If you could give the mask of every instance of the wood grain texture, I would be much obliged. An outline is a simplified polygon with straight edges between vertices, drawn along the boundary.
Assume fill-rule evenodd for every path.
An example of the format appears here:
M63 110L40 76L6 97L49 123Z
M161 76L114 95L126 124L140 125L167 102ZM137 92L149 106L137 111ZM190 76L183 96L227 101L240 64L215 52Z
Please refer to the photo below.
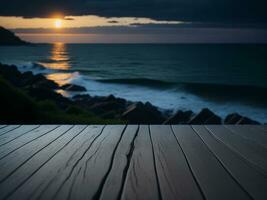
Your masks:
M231 126L213 125L209 126L167 125L72 125L0 125L0 200L54 200L58 199L75 200L90 199L94 200L137 199L151 200L192 199L222 200L227 199L267 199L267 192L266 188L267 182L266 170L267 155L265 143L266 133L266 127L253 125Z
M129 125L126 130L116 151L115 154L113 162L112 167L103 186L103 189L101 189L100 199L105 200L107 199L112 200L116 200L120 198L122 190L126 177L126 176L133 152L135 148L134 142L138 133L138 126L136 125Z
M20 125L8 125L10 126L6 126L1 129L0 130L0 136L1 136L14 130L20 127Z
M92 141L89 145L85 145L77 151L76 155L71 158L66 166L55 178L48 186L43 192L41 199L92 199L97 193L102 181L109 169L109 167L112 162L112 156L114 151L116 147L119 142L124 130L125 126L123 125L111 125L105 127L102 133Z
M183 154L182 150L176 140L175 136L174 136L170 126L164 125L151 125L151 134L154 148L155 156L156 168L158 173L159 179L159 183L162 195L162 199L174 200L179 199L183 200L186 199L204 199L195 181L185 157Z
M7 176L1 180L0 187L1 192L0 195L0 200L3 196L5 198L9 196L19 187L33 175L41 167L49 160L54 156L62 149L78 134L85 128L84 124L83 126L62 126L53 134L58 136L47 144L45 146L37 145L37 149L33 146L32 146L31 150L37 150L37 151L24 161L25 162L20 163L22 160L17 155L13 158L12 162L8 162L10 165L10 169L16 168L12 171L3 170ZM24 159L26 158L22 153L21 157ZM4 161L7 157L6 158L0 161ZM50 138L53 136L50 134ZM26 153L28 149L25 149ZM64 129L59 129L62 127ZM16 162L19 160L20 162ZM2 170L2 165L1 168Z
M67 168L72 170L73 164L77 163L82 155L84 153L85 149L89 148L96 139L100 135L102 131L104 126L98 125L100 126L89 126L85 129L78 135L74 138L60 151L53 157L48 161L20 187L18 188L16 192L11 195L9 199L19 199L21 196L25 199L40 199L49 189L51 183L62 177L65 178L68 176L64 177Z
M42 138L37 139L31 143L27 144L17 151L15 151L10 154L4 158L0 160L0 167L1 171L0 178L0 183L1 183L18 168L43 149L44 148L45 148L54 141L64 134L67 130L71 128L72 126L68 125L70 126L62 126L46 135Z
M244 126L251 129L251 130L255 130L257 133L257 130L260 130L262 133L267 134L267 125L242 125Z
M7 126L8 125L0 125L0 129L1 129Z
M264 127L266 126L259 126L255 127L256 130L260 130L261 132L262 133L266 135L267 135L267 126L265 129Z
M217 158L224 166L237 182L242 186L243 190L247 192L253 199L257 199L262 200L267 199L266 184L267 186L267 179L259 173L244 159L230 149L223 143L218 140L203 126L196 125L192 127L200 137Z
M267 125L266 124L264 125L259 125L261 126L255 125L256 127L254 128L259 129L265 131L263 132L267 134Z
M38 125L24 125L19 128L15 129L7 134L5 134L1 136L0 137L0 146L2 146L13 140L15 140L22 136L22 135L26 134L39 127Z
M152 145L149 133L149 129L147 125L141 125L139 129L138 135L134 143L135 147L127 174L125 182L122 193L121 199L134 200L138 199L139 200L156 200L161 198L160 196L159 185L158 185L154 163Z
M259 145L254 145L256 144L249 140L239 136L233 133L228 129L222 126L214 125L210 125L205 127L207 127L207 128L216 138L224 143L230 148L241 155L241 156L247 160L260 172L266 177L267 177L267 153L266 149Z
M267 152L267 134L266 134L261 130L254 127L256 126L244 125L241 126L229 125L224 126L233 132L232 133L236 134L244 138L252 141L256 146L261 145L265 148Z
M181 146L184 151L188 161L197 180L204 194L206 199L215 199L219 200L232 199L251 199L242 189L232 178L213 154L196 134L190 126L184 126L173 126L174 133L178 140Z
M5 141L0 147L0 160L7 156L13 152L19 149L38 138L39 138L45 135L51 131L58 127L59 126L53 125L44 125L32 130L26 134L18 134L21 135L17 137L12 139L12 140ZM9 135L8 133L7 136Z

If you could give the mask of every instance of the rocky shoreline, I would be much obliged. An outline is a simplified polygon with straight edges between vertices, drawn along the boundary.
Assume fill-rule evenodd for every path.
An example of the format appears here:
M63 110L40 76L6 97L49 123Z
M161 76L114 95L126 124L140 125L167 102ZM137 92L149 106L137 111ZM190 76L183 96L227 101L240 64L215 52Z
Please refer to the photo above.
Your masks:
M55 90L76 91L87 91L83 86L68 84L61 86L58 85L54 82L47 79L42 74L35 75L31 72L20 73L16 66L12 66L0 64L0 76L16 87L26 92L29 96L37 101L49 100L54 102L60 109L65 110L70 106L76 106L85 111L92 113L99 118L104 119L110 119L121 120L126 123L131 124L258 124L260 123L236 113L229 114L224 120L207 108L202 109L199 113L194 113L190 110L186 111L179 110L174 114L170 115L159 111L159 109L148 102L147 103L137 102L132 102L121 98L117 98L112 95L108 96L101 96L79 95L74 96L70 99L63 96L55 92Z

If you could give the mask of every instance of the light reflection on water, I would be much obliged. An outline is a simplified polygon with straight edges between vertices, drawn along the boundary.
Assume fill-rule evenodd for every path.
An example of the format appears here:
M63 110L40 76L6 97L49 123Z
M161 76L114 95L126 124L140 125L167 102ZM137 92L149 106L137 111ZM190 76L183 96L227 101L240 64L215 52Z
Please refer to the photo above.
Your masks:
M53 74L48 74L47 73L46 78L55 82L60 86L70 83L70 80L75 77L75 73L51 73Z
M70 97L70 93L64 90L60 89L59 89L54 92L57 92L59 94L60 94L65 97Z
M69 61L70 60L68 51L67 46L63 43L54 43L50 53L50 55L46 61L39 63L50 69L61 70L67 70L71 68Z
M51 80L55 82L60 86L70 83L71 79L74 78L75 74L76 73L65 73L61 71L62 70L66 70L66 71L71 68L69 61L70 60L68 51L67 46L63 43L54 43L50 53L50 55L47 60L39 63L43 65L43 66L49 69L58 70L59 70L62 72L59 72L48 74L45 76L50 80Z

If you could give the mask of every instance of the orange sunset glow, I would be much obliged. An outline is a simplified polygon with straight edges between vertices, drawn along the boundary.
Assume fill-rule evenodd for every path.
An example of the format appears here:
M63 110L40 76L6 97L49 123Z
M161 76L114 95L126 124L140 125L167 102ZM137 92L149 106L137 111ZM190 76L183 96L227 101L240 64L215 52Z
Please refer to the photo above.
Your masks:
M54 22L55 29L56 28L61 28L62 26L62 20L60 19L56 19Z
M0 25L10 29L19 28L75 28L84 27L107 26L116 26L120 25L124 26L128 26L133 23L148 24L152 23L156 24L158 23L179 24L184 22L178 21L167 21L155 20L147 18L122 17L121 18L115 17L109 18L91 15L86 16L66 16L65 18L61 18L57 16L51 16L51 18L27 18L11 16L7 17L8 16L0 16ZM110 23L110 21L115 21L118 23Z

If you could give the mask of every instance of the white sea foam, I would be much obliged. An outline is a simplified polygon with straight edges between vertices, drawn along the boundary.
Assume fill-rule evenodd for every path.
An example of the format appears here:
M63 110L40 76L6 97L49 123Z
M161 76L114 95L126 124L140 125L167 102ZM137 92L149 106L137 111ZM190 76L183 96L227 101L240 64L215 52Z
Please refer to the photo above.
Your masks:
M148 101L164 110L170 109L175 110L179 109L190 110L197 112L206 107L222 117L224 117L228 114L235 112L266 124L267 120L267 109L264 95L264 86L266 89L266 60L262 50L258 56L248 56L251 52L251 46L226 46L215 45L211 46L201 45L132 45L66 45L56 49L56 45L40 45L37 47L8 47L0 48L0 62L17 65L21 72L31 71L35 74L41 73L47 76L63 74L66 76L55 76L52 80L81 85L86 87L90 95L106 96L110 94L133 101L140 101L144 102ZM254 86L263 88L255 91L246 87L230 89L234 85L243 85ZM46 62L52 68L51 63L60 68L49 69L39 63ZM216 84L231 86L226 88L221 87L217 88ZM186 83L189 90L180 85L175 84ZM235 95L235 91L240 92L242 90L244 95ZM76 93L63 93L70 97ZM67 69L62 70L62 60ZM199 83L209 84L202 87ZM211 51L213 56L210 56Z
M65 80L66 82L83 86L87 89L87 92L82 92L82 94L89 94L93 96L106 96L112 94L117 97L123 98L128 100L133 101L149 102L158 107L162 110L173 110L173 112L180 110L191 110L196 113L200 111L203 108L208 108L220 116L225 117L229 114L235 112L245 116L248 116L253 119L266 124L267 114L267 110L237 103L232 102L220 103L216 102L208 101L197 96L184 91L179 91L179 92L175 89L165 89L158 90L158 89L134 85L121 84L100 82L95 80L90 79L88 76L83 75L78 72L70 72L72 73L64 72L70 74L69 78ZM57 70L48 69L37 63L30 63L22 63L18 65L18 69L22 72L31 71L35 74L44 74L51 75L61 73ZM80 93L74 92L58 91L63 95L67 97L71 97Z

